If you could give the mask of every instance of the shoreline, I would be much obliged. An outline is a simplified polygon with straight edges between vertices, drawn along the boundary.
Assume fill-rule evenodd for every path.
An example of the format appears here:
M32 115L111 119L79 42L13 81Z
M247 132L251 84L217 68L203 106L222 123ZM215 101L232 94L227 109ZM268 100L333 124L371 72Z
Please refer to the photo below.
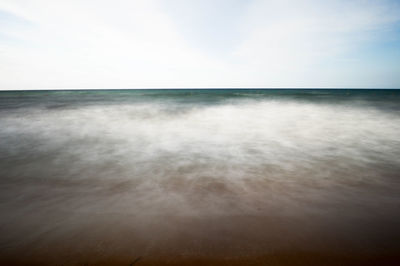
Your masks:
M88 257L79 261L72 258L69 260L57 260L41 257L0 259L0 264L12 266L27 265L37 266L56 265L82 265L86 266L131 265L145 266L166 265L172 266L183 265L256 265L281 266L324 265L359 266L377 265L392 266L399 265L400 261L400 254L395 252L374 255L357 253L332 253L288 251L286 252L278 252L262 255L236 256L232 257L216 256L190 256L174 255L157 257L127 256L114 256L101 259L94 257Z

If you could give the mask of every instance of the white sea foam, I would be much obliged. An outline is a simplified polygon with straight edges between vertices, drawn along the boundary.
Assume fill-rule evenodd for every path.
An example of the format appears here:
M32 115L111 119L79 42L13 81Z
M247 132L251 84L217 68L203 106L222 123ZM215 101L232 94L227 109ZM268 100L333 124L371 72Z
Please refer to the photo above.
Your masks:
M400 202L398 176L400 169L400 118L398 114L361 105L356 106L271 100L247 101L240 100L210 105L147 102L137 103L64 106L60 108L30 107L0 112L0 247L0 256L17 254L27 249L42 255L58 247L64 253L68 249L77 259L84 250L104 255L106 244L109 254L136 252L149 256L158 250L176 252L209 252L218 250L222 252L266 252L270 248L304 246L304 239L318 247L338 241L342 245L354 242L352 248L376 247L376 241L383 241L387 247L396 247L394 240L398 231L393 223L399 216L395 214Z
M2 115L0 132L3 163L1 175L10 179L28 183L40 181L44 184L60 184L56 182L90 184L88 195L116 187L114 194L110 194L104 201L115 198L111 204L113 212L141 211L147 213L171 212L186 215L253 213L261 206L290 208L300 200L326 200L327 196L340 200L344 197L350 197L374 184L390 189L393 185L395 172L400 164L400 117L371 108L279 101L247 101L208 106L179 107L152 103L131 105L101 105L52 110L36 109ZM343 187L343 191L338 193L333 188Z

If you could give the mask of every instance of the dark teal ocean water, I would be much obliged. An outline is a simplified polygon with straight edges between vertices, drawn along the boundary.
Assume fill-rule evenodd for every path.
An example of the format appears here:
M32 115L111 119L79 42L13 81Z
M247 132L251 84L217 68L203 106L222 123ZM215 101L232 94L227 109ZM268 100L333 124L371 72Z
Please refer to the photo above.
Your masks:
M96 258L132 253L145 257L179 254L183 256L250 256L288 250L376 255L400 254L400 90L366 90L244 89L186 90L105 90L83 91L0 91L0 261L17 261L25 253L25 258L53 263L59 257L66 258L66 265L82 262L90 252Z
M225 103L229 101L248 100L254 100L258 101L267 100L288 100L319 103L329 103L336 104L343 103L358 104L363 103L367 105L386 108L390 107L399 108L400 94L400 90L388 89L150 89L137 89L135 90L64 90L42 91L6 91L0 92L0 100L1 108L16 108L33 105L44 106L50 108L55 107L83 105L96 104L112 104L150 102L166 102L178 104L189 104L208 105Z

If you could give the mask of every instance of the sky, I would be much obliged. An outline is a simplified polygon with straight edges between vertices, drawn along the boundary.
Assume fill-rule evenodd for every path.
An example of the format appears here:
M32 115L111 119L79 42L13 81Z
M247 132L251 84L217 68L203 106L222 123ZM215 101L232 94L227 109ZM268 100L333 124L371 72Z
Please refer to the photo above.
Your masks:
M211 0L0 0L0 90L32 89L136 88L396 88L400 88L400 0Z

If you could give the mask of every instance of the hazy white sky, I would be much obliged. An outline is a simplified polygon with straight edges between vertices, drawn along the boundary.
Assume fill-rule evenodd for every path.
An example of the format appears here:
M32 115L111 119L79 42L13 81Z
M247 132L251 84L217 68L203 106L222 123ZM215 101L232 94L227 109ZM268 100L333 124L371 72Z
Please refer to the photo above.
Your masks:
M0 89L110 88L221 87L381 87L400 88L400 1L372 0L352 1L302 0L151 0L0 0Z

